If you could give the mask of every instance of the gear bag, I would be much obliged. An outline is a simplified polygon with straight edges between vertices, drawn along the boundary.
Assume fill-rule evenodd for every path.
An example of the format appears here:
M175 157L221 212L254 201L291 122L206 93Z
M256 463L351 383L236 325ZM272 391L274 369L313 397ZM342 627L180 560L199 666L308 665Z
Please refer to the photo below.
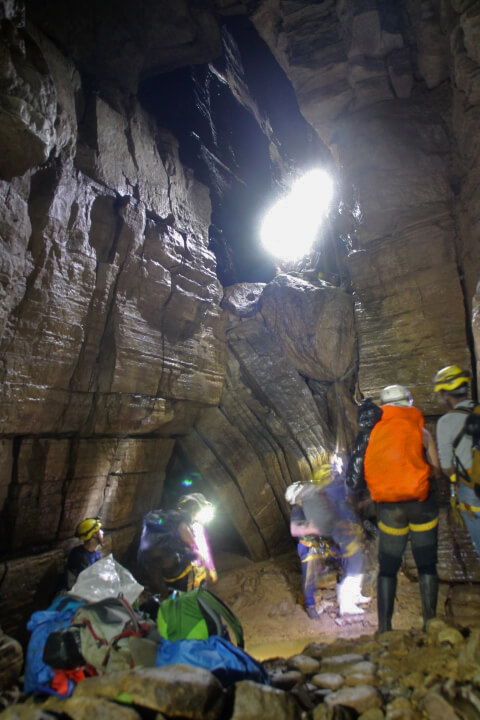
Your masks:
M157 617L157 623L160 634L168 640L173 641L184 639L204 639L213 635L217 635L229 638L228 630L225 626L225 622L235 637L237 646L243 648L244 644L243 629L239 619L220 599L207 590L198 587L198 589L186 592L177 592L171 597L165 600L160 604Z
M464 426L454 439L453 446L456 476L462 482L474 490L475 494L480 498L480 405L475 405L474 409L464 408L456 408L454 412L461 412L467 414ZM455 451L464 435L470 436L472 443L471 468L465 468L456 454Z
M146 621L144 617L135 611L122 596L115 598L111 598L83 606L74 615L71 628L77 628L80 633L80 651L85 663L94 668L100 674L133 668L138 664L136 660L136 653L138 649L138 639L143 640L144 647L139 649L148 655L152 644L152 661L156 653L157 644L161 641L153 621Z

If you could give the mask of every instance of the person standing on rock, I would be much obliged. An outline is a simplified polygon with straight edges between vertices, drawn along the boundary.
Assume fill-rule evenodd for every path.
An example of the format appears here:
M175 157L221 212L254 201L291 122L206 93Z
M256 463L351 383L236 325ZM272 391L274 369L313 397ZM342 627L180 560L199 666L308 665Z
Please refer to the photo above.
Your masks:
M302 565L302 587L304 594L307 613L312 620L320 618L315 606L315 573L310 571L315 560L315 554L312 550L312 538L331 538L339 548L344 577L337 585L337 597L340 615L361 615L365 611L358 605L370 602L370 598L362 595L363 569L362 529L346 500L343 478L337 477L330 464L325 464L316 470L312 482L298 482L289 486L284 497L293 507L290 523L291 534L300 539L297 547Z
M441 473L435 444L431 435L425 428L422 414L413 404L412 396L408 389L400 385L390 385L380 391L381 417L374 422L369 430L363 464L351 462L347 471L346 483L348 488L355 493L367 486L376 505L379 534L379 571L377 583L378 632L391 631L397 583L397 576L409 536L415 562L418 570L424 628L427 621L435 616L438 592L437 558L438 510L436 498L430 480L431 474L438 478Z
M434 391L439 394L448 411L438 421L436 431L438 452L441 468L450 481L450 503L456 523L461 527L466 527L471 537L477 552L480 556L480 497L475 490L475 483L472 478L472 446L478 442L479 428L467 433L466 421L468 416L480 424L480 416L474 413L476 405L469 397L470 385L470 371L462 370L459 366L451 365L438 370L434 378Z
M82 544L74 547L70 552L67 560L66 571L66 580L67 590L72 588L81 572L102 558L98 548L102 545L103 537L102 524L98 518L86 518L79 523L76 529L75 536L81 540Z

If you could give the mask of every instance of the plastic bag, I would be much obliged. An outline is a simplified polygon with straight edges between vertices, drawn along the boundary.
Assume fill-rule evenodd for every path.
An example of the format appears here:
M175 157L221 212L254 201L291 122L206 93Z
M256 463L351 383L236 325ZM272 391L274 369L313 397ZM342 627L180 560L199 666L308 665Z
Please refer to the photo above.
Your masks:
M121 593L132 606L143 590L143 586L137 582L131 573L114 559L112 553L87 568L80 573L76 582L69 593L90 602L94 602L117 596Z

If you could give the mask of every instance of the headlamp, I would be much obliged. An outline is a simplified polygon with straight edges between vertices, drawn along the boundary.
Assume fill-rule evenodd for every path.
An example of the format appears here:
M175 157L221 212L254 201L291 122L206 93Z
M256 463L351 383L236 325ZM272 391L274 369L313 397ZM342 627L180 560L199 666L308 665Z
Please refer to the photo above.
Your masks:
M213 519L215 512L213 505L209 504L202 507L195 515L195 521L200 523L204 525L209 523Z

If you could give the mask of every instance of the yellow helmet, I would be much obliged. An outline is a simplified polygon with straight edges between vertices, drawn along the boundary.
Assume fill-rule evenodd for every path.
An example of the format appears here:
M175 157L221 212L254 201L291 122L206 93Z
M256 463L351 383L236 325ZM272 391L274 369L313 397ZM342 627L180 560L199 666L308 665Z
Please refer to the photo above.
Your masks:
M327 485L331 482L332 478L332 472L331 463L321 465L315 469L312 475L312 480L314 484L320 487Z
M101 529L102 525L98 518L86 518L79 523L77 527L74 535L84 542L88 541L97 531Z
M450 365L439 370L434 377L434 391L437 392L441 390L444 390L450 393L457 391L461 386L466 384L469 385L471 374L469 370L463 370L458 366L454 365Z

